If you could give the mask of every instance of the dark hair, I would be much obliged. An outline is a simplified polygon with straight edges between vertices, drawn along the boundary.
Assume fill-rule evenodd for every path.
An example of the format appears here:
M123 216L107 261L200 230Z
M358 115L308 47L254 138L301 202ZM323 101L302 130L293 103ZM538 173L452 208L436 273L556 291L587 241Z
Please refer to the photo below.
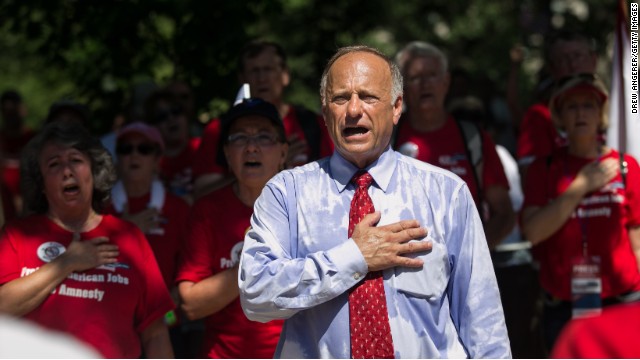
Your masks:
M99 213L102 209L105 201L109 199L111 188L117 179L111 156L98 139L93 137L86 128L81 125L63 122L54 122L44 126L39 132L25 147L22 154L20 164L20 181L21 193L24 200L24 214L44 214L49 207L44 191L44 180L40 169L39 158L45 145L52 142L72 147L85 154L90 158L93 181L92 208Z
M167 90L162 89L153 92L146 100L144 104L144 122L148 124L155 125L163 121L160 121L156 118L158 114L156 112L156 107L158 103L164 102L168 104L172 111L180 113L184 113L185 110L180 103L176 97L173 93Z
M67 113L74 114L78 119L82 125L86 126L89 124L90 116L89 108L85 105L71 100L61 100L52 104L49 109L49 112L45 120L45 124L53 122L58 121L61 114Z
M7 101L11 101L13 102L20 103L22 102L22 98L20 94L17 91L13 90L8 90L4 92L3 92L1 96L0 97L0 102L3 103Z
M281 65L283 69L288 69L287 61L287 57L285 52L282 46L275 42L261 39L257 39L250 42L245 45L242 50L237 60L237 69L239 73L242 73L244 70L246 60L256 57L269 48L274 49L277 55L281 60Z
M546 38L544 44L544 52L545 60L547 64L551 64L553 60L552 55L554 48L559 42L580 42L585 44L589 49L590 53L595 53L597 49L596 41L592 38L578 32L569 30L559 30L549 34Z

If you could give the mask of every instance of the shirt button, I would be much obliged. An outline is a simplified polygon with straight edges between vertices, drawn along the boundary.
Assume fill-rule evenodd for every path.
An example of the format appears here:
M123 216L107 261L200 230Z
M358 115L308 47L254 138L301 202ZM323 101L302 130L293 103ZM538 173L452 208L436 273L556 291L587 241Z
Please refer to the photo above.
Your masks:
M360 279L362 275L358 272L354 273L353 276L354 280L358 280Z

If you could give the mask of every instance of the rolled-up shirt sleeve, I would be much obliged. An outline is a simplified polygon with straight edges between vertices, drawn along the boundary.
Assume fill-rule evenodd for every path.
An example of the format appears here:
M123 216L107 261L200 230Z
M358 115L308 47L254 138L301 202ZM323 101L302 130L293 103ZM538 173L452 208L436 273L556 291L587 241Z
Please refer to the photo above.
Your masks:
M251 220L251 229L247 232L240 262L239 283L241 304L247 317L252 320L265 322L275 319L289 318L298 312L318 305L330 300L343 293L354 285L361 279L358 274L364 275L367 271L367 265L360 251L354 241L349 239L327 250L310 253L303 257L296 257L298 240L297 223L297 209L293 182L281 173L269 182L256 202Z

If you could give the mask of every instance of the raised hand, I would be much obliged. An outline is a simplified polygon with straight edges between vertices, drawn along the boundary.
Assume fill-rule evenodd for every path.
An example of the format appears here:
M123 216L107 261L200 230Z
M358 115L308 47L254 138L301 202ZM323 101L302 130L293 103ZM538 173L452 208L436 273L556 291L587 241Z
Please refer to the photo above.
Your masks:
M352 238L362 253L368 266L369 271L375 271L397 266L414 267L422 267L423 260L411 258L401 255L406 254L429 251L433 248L430 241L409 241L423 239L427 234L427 229L420 226L417 220L406 220L382 226L375 226L380 221L381 213L377 211L366 215L361 222L356 225L352 234Z
M575 181L577 181L584 186L585 194L601 188L615 177L619 171L619 159L609 158L601 162L595 161L584 166L577 175Z
M308 155L306 154L307 146L307 142L299 138L297 134L292 134L288 136L287 141L289 146L288 148L287 159L286 163L288 167L292 167L300 165L309 162Z
M103 265L117 262L117 257L119 254L118 245L110 244L108 238L104 237L99 237L84 241L80 241L80 235L75 232L73 239L68 248L60 257L73 271L82 271L94 268Z
M123 219L131 222L135 224L145 234L149 233L150 229L154 229L160 227L160 214L158 210L154 208L148 208L138 213L134 214L130 214L128 210L128 203L125 207L121 217Z

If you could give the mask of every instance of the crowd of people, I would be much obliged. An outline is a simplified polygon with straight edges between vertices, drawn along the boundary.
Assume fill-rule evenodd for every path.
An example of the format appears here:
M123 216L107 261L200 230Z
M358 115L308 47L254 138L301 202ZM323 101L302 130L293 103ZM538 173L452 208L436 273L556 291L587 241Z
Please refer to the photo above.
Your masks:
M505 97L512 121L507 127L483 95L461 91L444 50L423 41L409 42L393 58L365 45L339 48L322 72L319 89L321 114L285 101L285 90L292 79L284 49L274 41L250 41L237 58L239 86L246 83L251 92L237 99L226 114L211 120L200 135L191 131L196 112L192 90L184 81L174 81L148 93L139 107L101 138L89 132L90 112L86 106L68 100L54 103L40 129L28 129L24 124L26 105L18 91L5 91L1 96L0 267L0 315L27 320L45 328L66 333L106 358L273 358L417 358L464 357L482 358L605 357L640 357L632 342L598 346L608 336L592 330L640 313L640 169L635 158L605 145L609 93L596 72L597 50L591 39L575 32L559 32L545 41L546 71L531 106L522 112L515 93ZM512 76L507 89L514 92Z

